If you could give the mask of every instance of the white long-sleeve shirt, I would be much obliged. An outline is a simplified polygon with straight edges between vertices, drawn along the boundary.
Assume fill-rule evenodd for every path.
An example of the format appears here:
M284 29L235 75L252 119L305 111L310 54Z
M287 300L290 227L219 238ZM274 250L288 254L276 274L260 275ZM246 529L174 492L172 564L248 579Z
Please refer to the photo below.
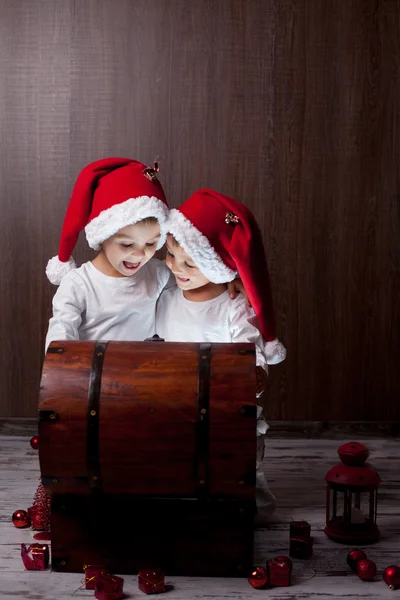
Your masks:
M63 279L53 299L53 316L50 320L46 341L46 350L51 341L76 339L141 341L154 335L156 303L170 276L170 272L163 261L153 258L138 271L134 276L117 278L108 276L99 271L91 262L84 263L81 267L71 270Z
M164 290L160 297L157 305L156 322L156 331L159 336L167 341L202 342L247 342L256 344L256 363L267 371L267 364L275 364L284 360L286 354L285 350L278 340L265 343L257 327L255 314L253 309L247 306L246 300L243 294L238 294L235 299L231 299L227 290L214 299L201 302L188 301L184 296L182 290L175 286Z

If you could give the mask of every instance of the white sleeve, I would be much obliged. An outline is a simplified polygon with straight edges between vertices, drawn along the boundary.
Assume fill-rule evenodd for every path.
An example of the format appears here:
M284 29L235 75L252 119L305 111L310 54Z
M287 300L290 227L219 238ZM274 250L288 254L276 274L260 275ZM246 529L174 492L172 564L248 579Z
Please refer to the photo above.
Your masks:
M231 333L233 342L246 342L254 343L256 347L256 363L267 371L267 365L277 364L283 361L286 357L286 350L282 343L277 339L267 342L265 342L258 328L257 321L254 311L251 307L248 307L243 297L239 295L235 300L231 300L232 304L231 313Z
M267 371L267 361L263 351L263 338L257 327L257 320L253 309L247 306L246 301L240 294L236 299L231 300L230 321L230 329L233 343L244 342L254 343L256 348L256 364Z
M53 298L53 315L49 322L49 326L46 338L46 352L50 343L55 340L75 340L79 339L79 329L82 319L82 314L86 309L86 301L84 291L75 280L68 275L62 279L60 286Z
M233 303L230 312L232 342L247 342L255 344L256 352L256 365L261 367L268 373L268 362L263 350L264 342L261 334L256 326L257 322L253 308L247 306L246 302L242 296L238 296L236 299L231 301ZM269 427L263 416L263 408L257 405L257 422L256 433L257 437L265 435Z

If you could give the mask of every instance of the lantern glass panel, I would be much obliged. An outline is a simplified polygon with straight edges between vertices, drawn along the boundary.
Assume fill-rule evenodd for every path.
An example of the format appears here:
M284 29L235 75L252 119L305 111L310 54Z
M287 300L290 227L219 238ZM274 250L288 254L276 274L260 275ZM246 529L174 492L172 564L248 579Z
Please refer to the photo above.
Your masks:
M362 524L366 523L369 519L370 513L370 492L353 492L351 496L351 523L355 525Z
M331 488L330 493L330 520L334 520L338 518L342 519L344 514L344 492L336 490Z

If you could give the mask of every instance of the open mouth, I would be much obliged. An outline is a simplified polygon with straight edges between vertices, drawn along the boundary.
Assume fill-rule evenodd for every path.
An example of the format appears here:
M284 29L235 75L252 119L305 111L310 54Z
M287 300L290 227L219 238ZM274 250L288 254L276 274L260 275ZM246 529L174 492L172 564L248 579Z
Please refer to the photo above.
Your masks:
M133 262L123 261L123 264L125 268L129 270L133 270L137 269L140 265L141 264L140 261L136 263Z
M191 280L188 278L184 278L176 276L176 279L181 282L184 283L188 282Z

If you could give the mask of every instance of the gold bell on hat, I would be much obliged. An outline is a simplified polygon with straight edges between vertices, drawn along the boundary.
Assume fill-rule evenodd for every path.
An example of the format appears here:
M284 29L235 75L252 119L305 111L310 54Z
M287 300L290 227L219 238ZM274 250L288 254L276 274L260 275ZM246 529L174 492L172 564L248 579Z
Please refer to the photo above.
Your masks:
M234 214L235 213L229 212L227 212L225 218L225 223L228 224L238 224L240 221L239 217Z
M159 163L155 160L152 167L147 167L142 171L144 176L150 180L152 182L156 181L157 179L157 174L159 170Z

